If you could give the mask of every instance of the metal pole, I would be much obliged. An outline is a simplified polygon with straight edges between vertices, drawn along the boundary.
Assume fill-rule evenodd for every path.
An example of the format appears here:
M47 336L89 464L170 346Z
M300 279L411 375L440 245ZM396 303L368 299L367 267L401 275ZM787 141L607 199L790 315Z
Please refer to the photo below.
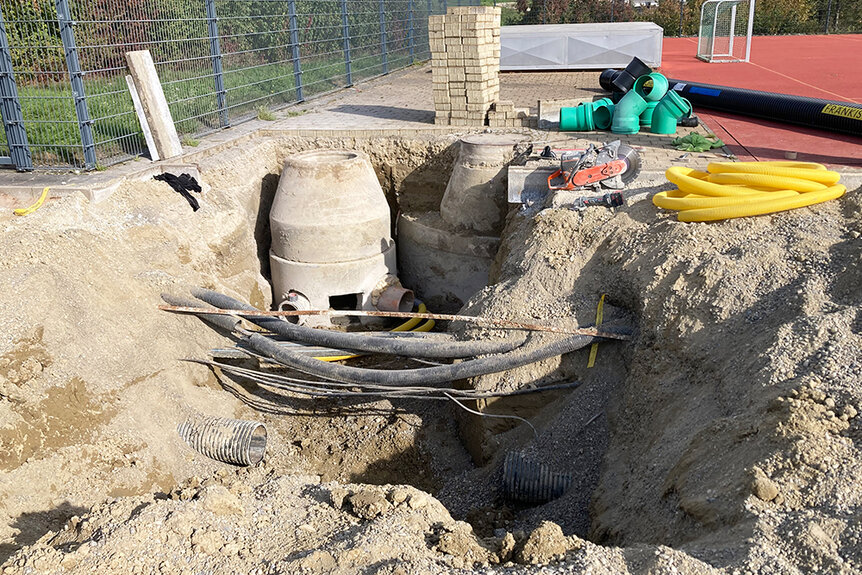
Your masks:
M219 114L221 127L228 127L230 125L226 100L226 92L224 84L222 61L222 56L220 47L215 0L205 0L211 56L218 110Z
M300 49L298 37L298 27L295 0L288 0L289 24L289 31L291 46L295 81L296 99L300 102L304 101L302 82L302 72L300 58Z
M828 34L829 32L829 23L831 15L831 12L832 0L828 0L827 7L827 9L825 21L825 25L824 34Z
M683 36L683 26L684 10L684 6L685 0L680 0L680 10L679 29L678 36L681 37Z
M409 61L411 65L414 64L414 4L413 0L408 0L408 20L409 24L408 35L408 41Z
M381 42L382 60L382 68L383 74L387 74L389 70L388 67L387 42L385 11L384 0L379 0L379 9L380 31Z
M19 171L29 171L33 169L32 161L26 131L23 124L23 117L16 85L12 68L12 61L2 11L0 11L0 115L3 121L10 155L8 160L4 158L0 159L0 164L11 162Z
M56 0L56 7L61 38L64 48L66 60L79 128L84 155L84 167L88 170L95 169L97 165L95 146L91 120L89 115L83 81L83 73L81 69L76 46L73 28L75 24L71 18L68 0Z
M342 23L343 47L346 75L347 86L353 86L352 73L352 64L350 46L349 23L347 4L347 0L340 0Z
M755 7L755 0L750 0L749 7L749 13L747 25L746 40L745 62L750 62L751 37L752 38Z

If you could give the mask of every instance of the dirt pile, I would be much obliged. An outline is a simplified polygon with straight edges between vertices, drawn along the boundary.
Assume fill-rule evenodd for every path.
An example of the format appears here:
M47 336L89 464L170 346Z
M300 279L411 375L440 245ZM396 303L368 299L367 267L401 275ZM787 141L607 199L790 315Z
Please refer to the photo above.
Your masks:
M73 516L58 532L48 534L24 552L14 555L5 566L4 573L163 573L191 574L203 571L259 574L280 573L374 574L399 575L404 574L467 573L505 563L508 572L520 569L509 558L528 565L541 565L567 560L571 564L609 567L644 564L666 564L692 567L691 573L710 573L710 568L671 550L654 553L630 549L625 556L573 537L566 538L558 526L545 522L531 533L478 539L466 523L455 521L437 500L412 487L320 483L317 476L281 475L272 468L263 466L233 473L223 469L205 479L193 477L167 494L120 499L97 506L84 517Z
M500 317L552 321L571 316L587 323L602 292L610 304L633 312L639 332L631 345L600 345L599 362L619 363L617 373L609 372L608 445L589 509L589 539L617 545L644 543L672 545L721 567L851 572L862 565L859 543L862 466L859 449L862 360L862 252L859 237L862 226L859 190L817 209L713 224L684 225L659 212L645 200L621 212L549 210L517 213L510 218L497 284L476 300L472 309ZM524 449L538 459L576 473L579 468L560 457L559 436L578 437L587 413L575 414L558 405L538 412L538 439L485 426L483 449L493 454L512 448ZM586 351L517 373L496 374L472 382L482 390L517 387L538 376L578 373L587 383L601 379L586 370ZM577 489L528 513L529 518L555 520L569 530L579 532ZM578 403L579 389L566 401Z
M526 210L510 213L492 285L474 298L466 310L516 320L570 326L593 323L600 293L607 293L605 319L635 326L633 341L600 344L595 368L587 369L588 349L470 382L487 390L578 379L584 383L575 391L479 406L488 412L529 417L537 432L513 420L459 418L470 455L459 442L451 405L380 402L364 405L301 400L231 380L180 360L232 342L194 319L156 311L159 293L199 284L266 307L266 207L274 191L281 157L303 146L340 145L369 150L393 204L438 201L452 141L401 142L384 151L380 142L343 139L335 141L273 140L200 165L210 189L199 213L161 183L130 183L103 205L66 197L23 219L2 219L0 346L0 558L5 572L181 573L185 572L432 573L450 572L739 573L857 572L862 566L862 417L862 268L860 191L812 209L713 224L680 224L645 200L611 211ZM262 420L270 431L269 455L260 467L236 472L192 453L177 437L176 424L191 413ZM573 479L573 486L558 500L532 507L503 501L499 494L501 457L513 449ZM644 180L629 195L641 201L660 188L662 180ZM477 337L489 332L471 327L464 331ZM475 468L469 455L488 464Z

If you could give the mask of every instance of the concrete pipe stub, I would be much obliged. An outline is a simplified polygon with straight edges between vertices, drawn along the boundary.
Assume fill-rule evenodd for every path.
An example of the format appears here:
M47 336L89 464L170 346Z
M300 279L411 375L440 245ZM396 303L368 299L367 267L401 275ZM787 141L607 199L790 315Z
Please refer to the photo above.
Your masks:
M351 150L323 149L298 153L286 158L270 214L273 255L286 260L309 263L329 263L353 261L381 254L389 249L392 244L390 236L390 209L367 155Z
M498 235L502 229L508 207L507 202L506 168L515 156L515 147L526 139L522 135L478 134L462 138L460 152L441 203L440 212L445 221L457 229L464 230L472 230L479 233Z

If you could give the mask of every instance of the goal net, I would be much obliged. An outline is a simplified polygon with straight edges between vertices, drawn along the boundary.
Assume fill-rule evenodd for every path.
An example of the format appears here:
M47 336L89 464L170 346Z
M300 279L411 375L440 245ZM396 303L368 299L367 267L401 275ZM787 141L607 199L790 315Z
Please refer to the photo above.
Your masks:
M699 33L697 57L707 62L745 62L749 60L755 0L707 0L702 4Z

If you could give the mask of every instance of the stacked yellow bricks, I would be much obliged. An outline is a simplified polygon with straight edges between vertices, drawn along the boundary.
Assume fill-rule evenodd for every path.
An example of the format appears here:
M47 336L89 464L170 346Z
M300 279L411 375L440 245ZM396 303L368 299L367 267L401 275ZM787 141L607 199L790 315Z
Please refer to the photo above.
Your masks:
M484 125L489 111L499 96L500 23L501 11L498 7L472 6L450 8L445 15L429 16L429 40L432 57L433 84L435 107L435 123L446 125Z

